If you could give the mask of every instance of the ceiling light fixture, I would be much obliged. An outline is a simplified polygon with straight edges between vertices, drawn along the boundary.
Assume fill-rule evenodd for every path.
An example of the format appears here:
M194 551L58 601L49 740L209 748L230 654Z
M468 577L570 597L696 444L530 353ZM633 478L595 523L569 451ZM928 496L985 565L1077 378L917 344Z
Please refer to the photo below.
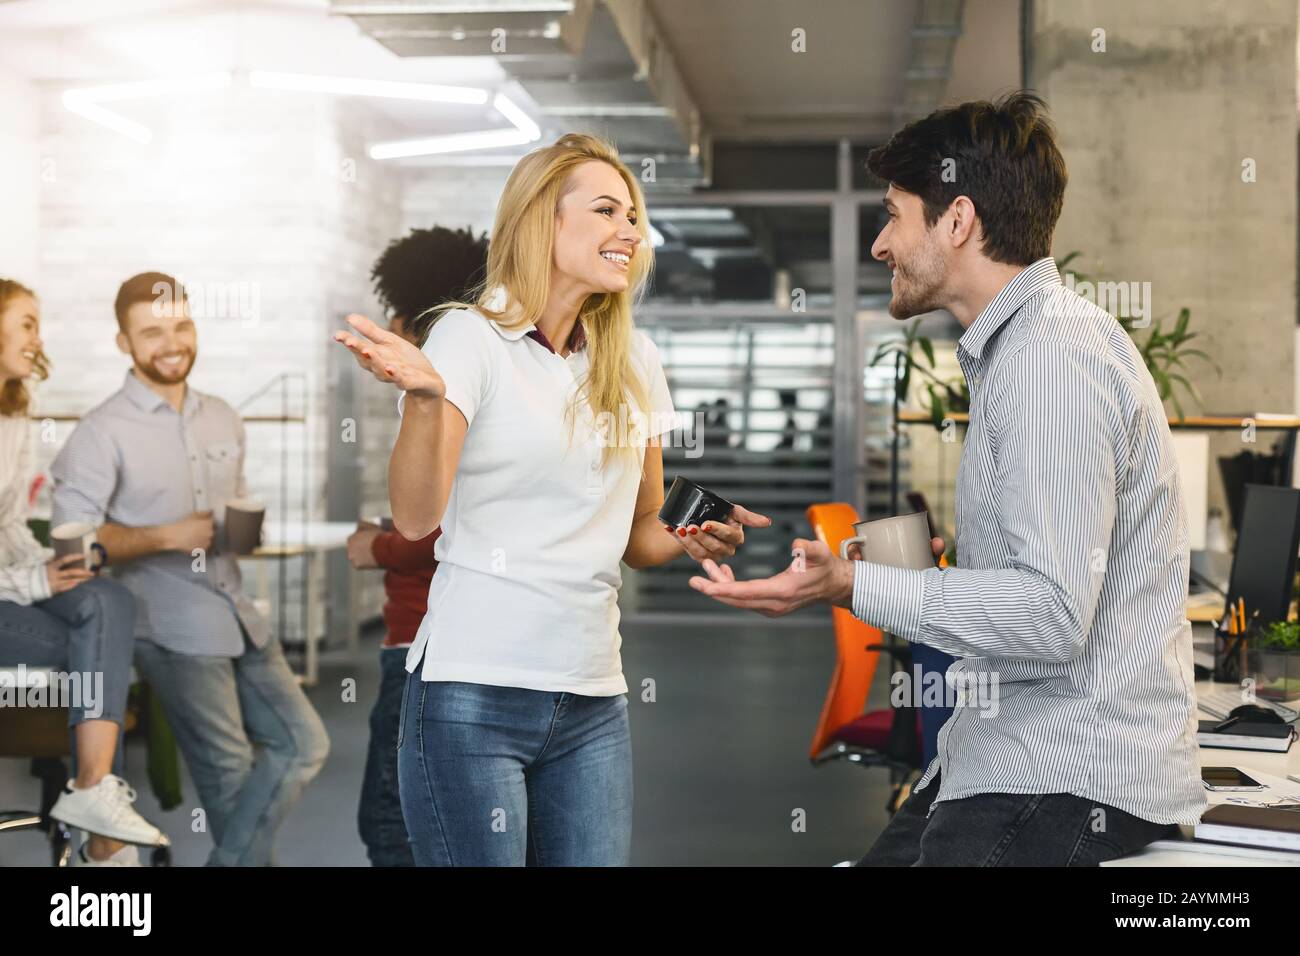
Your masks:
M232 76L227 71L189 76L158 78L65 90L61 97L66 109L139 142L148 143L152 138L152 130L99 104L130 99L170 95L181 92L221 89L232 85Z
M386 81L380 80L261 71L251 71L249 75L249 83L252 87L290 91L326 93L338 95L372 97L474 105L482 105L488 101L488 92L480 88L449 86L423 83Z
M369 155L376 160L404 158L490 148L499 148L523 145L536 141L541 135L540 127L521 108L505 95L498 93L493 97L492 106L511 123L513 128L481 131L374 144L369 150Z
M248 84L254 88L479 106L489 103L489 91L481 88L255 70L248 74ZM101 105L103 103L182 92L229 87L234 80L229 72L182 77L169 77L72 89L63 92L62 100L66 109L143 144L152 141L151 129ZM542 133L537 123L510 98L500 93L491 96L491 106L512 125L508 128L478 131L375 144L368 150L372 158L385 159L522 145L538 140Z

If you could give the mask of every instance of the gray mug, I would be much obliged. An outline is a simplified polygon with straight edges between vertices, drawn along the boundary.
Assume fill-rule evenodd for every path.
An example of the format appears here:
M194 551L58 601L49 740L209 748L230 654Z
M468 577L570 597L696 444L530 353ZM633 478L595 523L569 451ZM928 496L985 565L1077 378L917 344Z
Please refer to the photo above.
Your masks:
M881 565L922 570L935 567L935 557L933 552L927 511L854 523L855 536L844 540L840 546L840 557L847 560L850 546L857 543L864 560Z

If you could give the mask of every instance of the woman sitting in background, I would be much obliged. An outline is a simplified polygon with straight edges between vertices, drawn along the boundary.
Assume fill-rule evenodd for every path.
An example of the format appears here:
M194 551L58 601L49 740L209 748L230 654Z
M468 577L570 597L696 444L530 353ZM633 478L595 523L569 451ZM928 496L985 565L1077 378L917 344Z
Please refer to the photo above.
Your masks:
M48 367L39 332L39 310L35 294L15 281L0 278L0 664L52 667L94 677L90 687L103 687L100 698L93 700L85 693L69 707L75 775L51 810L51 817L91 834L79 853L81 865L140 865L134 844L164 845L167 839L130 806L135 793L113 770L121 768L122 756L119 740L129 688L134 642L135 605L133 596L121 585L87 570L81 553L58 558L37 542L27 524L29 483L33 466L27 378L45 378Z

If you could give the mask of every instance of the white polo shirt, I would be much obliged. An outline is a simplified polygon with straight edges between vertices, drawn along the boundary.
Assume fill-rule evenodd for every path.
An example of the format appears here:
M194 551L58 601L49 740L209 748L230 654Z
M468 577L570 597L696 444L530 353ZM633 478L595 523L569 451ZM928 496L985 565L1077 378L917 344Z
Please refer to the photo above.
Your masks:
M472 310L446 312L432 327L423 349L446 382L446 398L463 413L469 425L435 550L439 565L431 584L427 612L408 653L407 670L413 672L423 659L423 680L456 681L609 697L628 691L621 666L617 592L621 582L620 561L627 547L644 457L644 434L633 463L617 453L606 467L590 406L582 402L576 417L564 413L589 366L586 349L561 357L527 334L534 326L509 331ZM650 397L645 432L655 437L672 429L674 409L656 346L643 332L632 332L632 358Z

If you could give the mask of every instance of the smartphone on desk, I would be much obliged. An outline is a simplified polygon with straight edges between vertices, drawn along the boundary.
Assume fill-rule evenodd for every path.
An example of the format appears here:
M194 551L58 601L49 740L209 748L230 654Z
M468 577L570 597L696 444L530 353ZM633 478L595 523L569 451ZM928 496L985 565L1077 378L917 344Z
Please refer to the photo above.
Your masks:
M1261 791L1266 788L1237 767L1202 767L1202 781L1205 788L1210 791L1223 792L1221 791L1236 792Z

